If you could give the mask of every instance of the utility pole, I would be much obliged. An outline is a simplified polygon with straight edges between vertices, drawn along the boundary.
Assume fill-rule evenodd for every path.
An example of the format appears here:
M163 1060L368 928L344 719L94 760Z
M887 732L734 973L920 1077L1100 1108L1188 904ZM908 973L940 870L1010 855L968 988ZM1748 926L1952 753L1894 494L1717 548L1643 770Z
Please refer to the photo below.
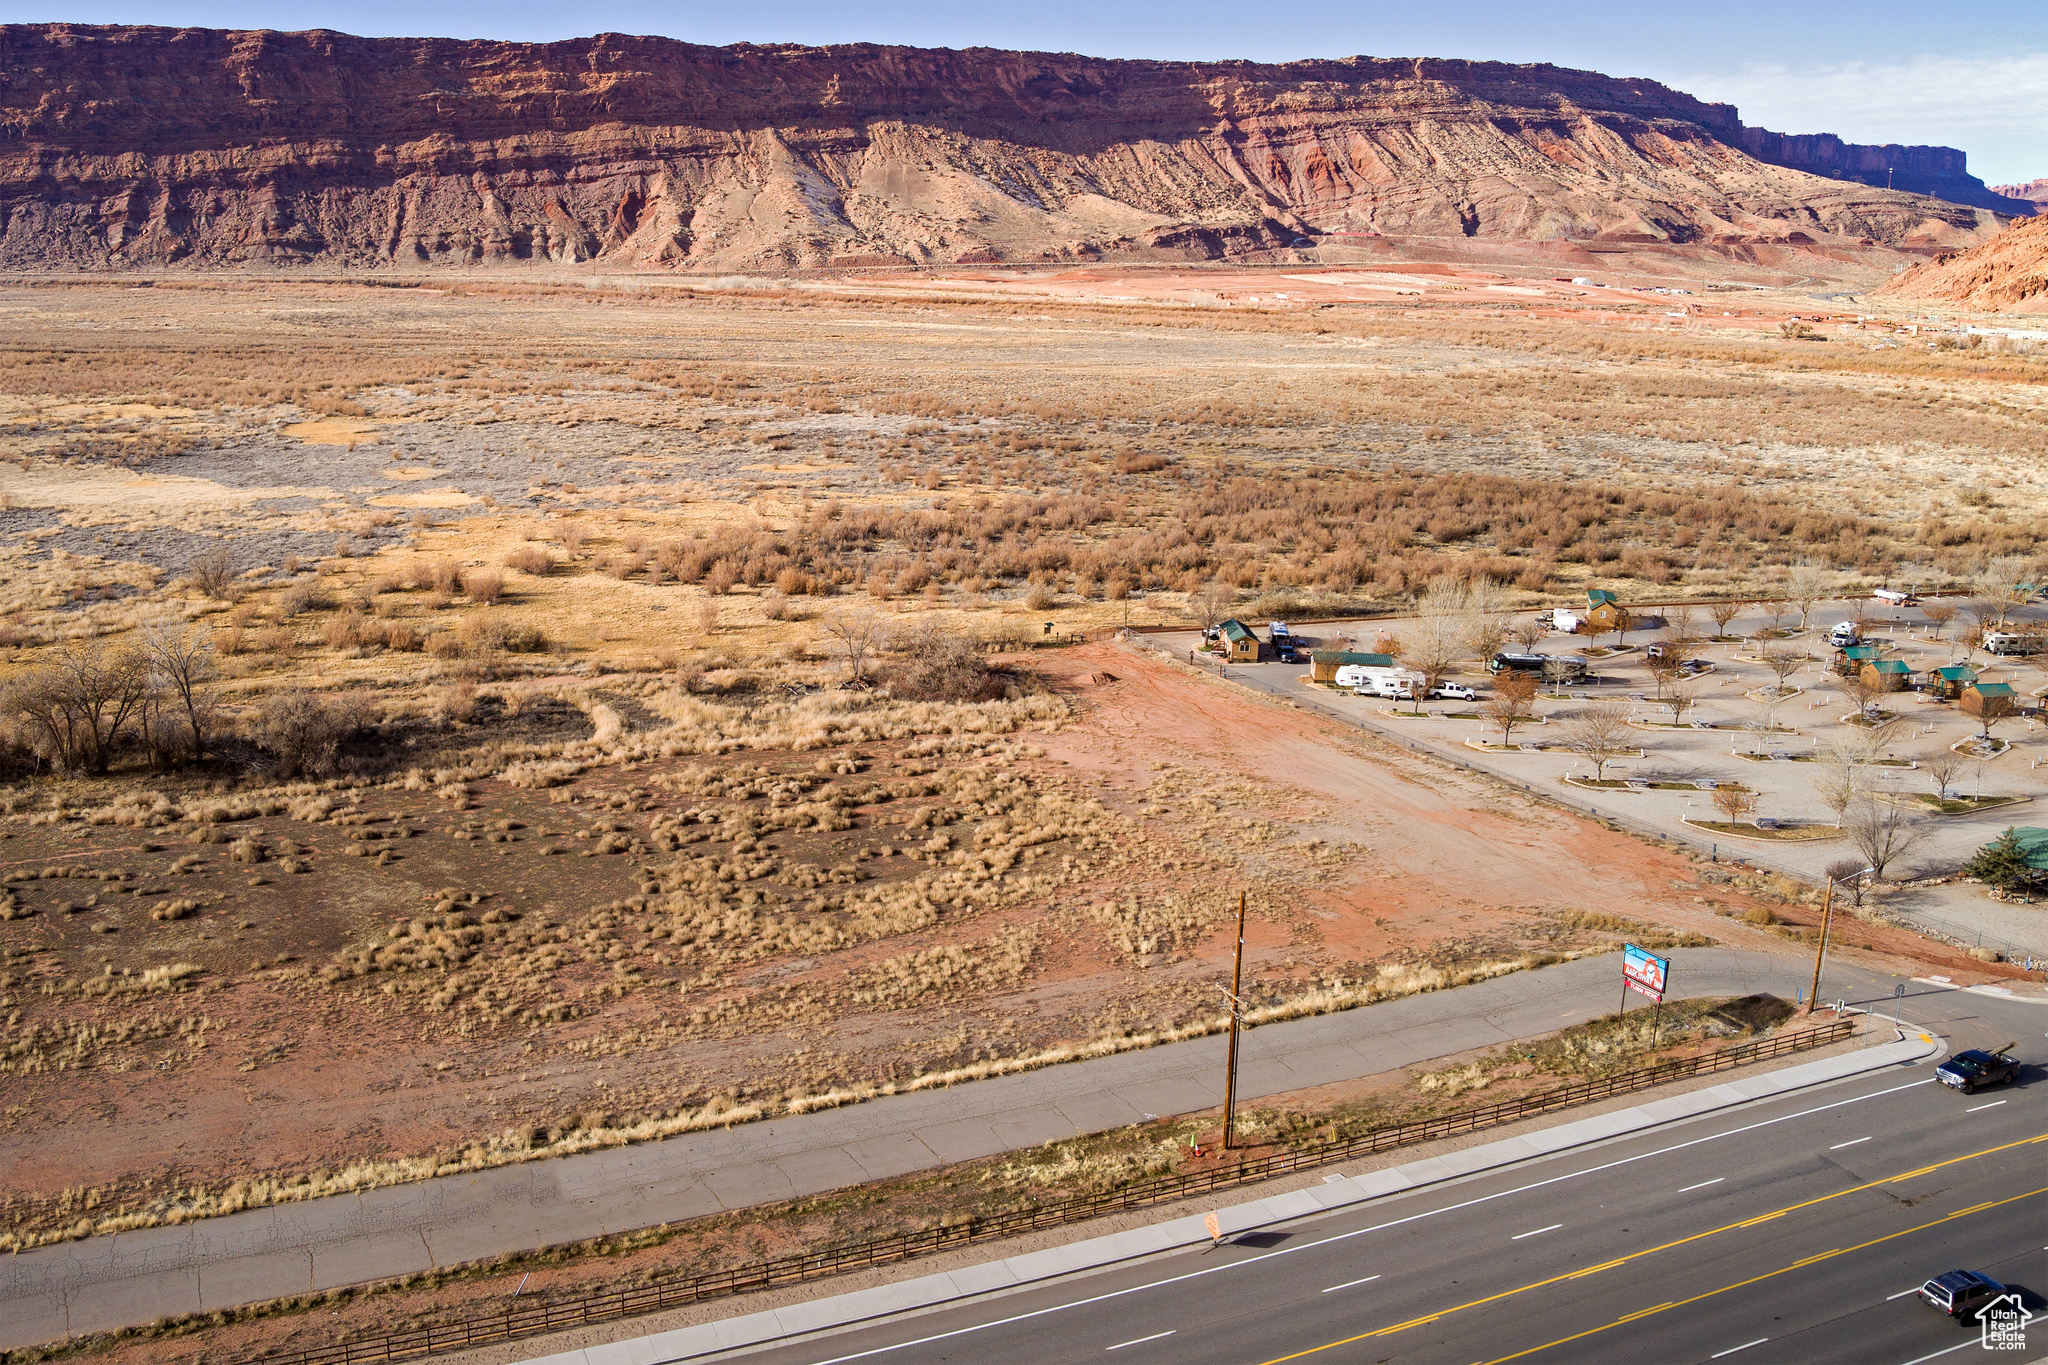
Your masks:
M1830 873L1824 894L1823 917L1812 982L1805 1012L1810 1015L1817 1006L1823 962L1827 946L1831 925L1831 907L1834 878Z
M1226 1151L1233 1147L1235 1088L1237 1069L1239 1025L1241 1013L1241 978L1245 937L1246 893L1241 890L1234 965L1230 997L1230 1018L1222 1147Z
M1820 940L1817 950L1811 990L1805 1012L1810 1015L1817 1006L1820 987L1822 968L1830 937L1832 893L1836 878L1830 874L1824 894L1823 915ZM1876 871L1873 865L1852 875L1859 877Z

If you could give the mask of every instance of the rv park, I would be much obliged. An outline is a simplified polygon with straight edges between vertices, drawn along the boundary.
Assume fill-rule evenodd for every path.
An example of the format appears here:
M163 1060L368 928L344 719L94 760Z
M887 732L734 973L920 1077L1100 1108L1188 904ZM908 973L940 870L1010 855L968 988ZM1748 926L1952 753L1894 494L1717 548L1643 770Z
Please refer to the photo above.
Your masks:
M2035 799L2048 793L2048 745L2039 696L2048 680L2048 657L2025 642L2048 629L2048 608L2031 601L2008 614L1998 654L1983 646L1987 631L1946 612L1874 597L1815 602L1802 628L1797 606L1747 607L1722 625L1691 603L1680 673L1658 678L1654 654L1671 647L1677 604L1634 606L1629 630L1593 630L1567 609L1515 614L1514 622L1547 623L1562 614L1575 633L1546 629L1525 647L1545 659L1584 659L1586 675L1544 670L1529 713L1504 735L1485 709L1496 679L1483 660L1465 658L1444 680L1474 696L1414 700L1413 670L1376 649L1402 633L1403 620L1285 622L1296 661L1282 661L1269 622L1243 623L1262 639L1256 662L1204 646L1203 631L1150 632L1144 642L1263 694L1281 697L1663 841L1817 883L1860 851L1825 789L1851 765L1869 795L1916 818L1881 879L1859 878L1889 914L1955 941L2025 958L2048 957L2048 925L2030 904L1995 899L1953 871L2005 828L2048 821ZM1625 708L1626 734L1587 755L1573 723L1601 704ZM2013 695L1989 727L1965 709L1968 689L2003 684ZM1317 682L1312 656L1334 652L1369 661L1323 667L1330 680ZM1747 808L1717 809L1713 792L1729 786L1748 792Z

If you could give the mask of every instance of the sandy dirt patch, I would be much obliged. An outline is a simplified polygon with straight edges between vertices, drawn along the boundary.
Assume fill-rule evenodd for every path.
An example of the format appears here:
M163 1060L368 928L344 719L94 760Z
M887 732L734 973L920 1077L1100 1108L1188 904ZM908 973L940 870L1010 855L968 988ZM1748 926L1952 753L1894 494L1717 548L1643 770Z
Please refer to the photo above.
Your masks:
M389 508L433 509L454 509L474 505L479 500L450 486L442 489L429 489L411 493L379 495L364 499L368 505Z
M361 444L375 444L381 440L380 429L374 425L338 419L320 419L287 425L282 428L283 434L309 444L350 447Z

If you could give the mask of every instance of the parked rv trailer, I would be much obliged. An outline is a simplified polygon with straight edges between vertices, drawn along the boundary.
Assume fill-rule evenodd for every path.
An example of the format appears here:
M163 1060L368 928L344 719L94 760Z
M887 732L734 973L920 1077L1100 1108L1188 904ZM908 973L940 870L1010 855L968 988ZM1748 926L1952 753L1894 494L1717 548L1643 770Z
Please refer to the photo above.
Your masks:
M1982 639L1982 647L1991 654L2003 656L2036 654L2048 649L2048 640L2041 636L2008 631L1994 631L1986 631Z

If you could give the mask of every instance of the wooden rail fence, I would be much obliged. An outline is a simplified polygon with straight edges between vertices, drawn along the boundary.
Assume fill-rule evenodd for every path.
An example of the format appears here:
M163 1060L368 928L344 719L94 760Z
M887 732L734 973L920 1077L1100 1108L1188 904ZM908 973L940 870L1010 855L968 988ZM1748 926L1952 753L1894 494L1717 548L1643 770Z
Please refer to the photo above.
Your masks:
M1401 1146L1467 1133L1660 1085L1831 1044L1854 1034L1856 1022L1843 1018L1823 1026L1560 1087L1535 1095L1372 1131L1356 1137L1272 1154L1210 1171L1152 1178L1110 1193L1058 1199L1036 1208L981 1217L911 1233L771 1259L731 1269L681 1277L660 1284L595 1293L555 1302L520 1306L509 1302L503 1309L445 1324L265 1355L259 1359L284 1365L356 1365L360 1362L413 1360L456 1349L637 1316L700 1301L801 1282L1153 1205L1362 1157Z

